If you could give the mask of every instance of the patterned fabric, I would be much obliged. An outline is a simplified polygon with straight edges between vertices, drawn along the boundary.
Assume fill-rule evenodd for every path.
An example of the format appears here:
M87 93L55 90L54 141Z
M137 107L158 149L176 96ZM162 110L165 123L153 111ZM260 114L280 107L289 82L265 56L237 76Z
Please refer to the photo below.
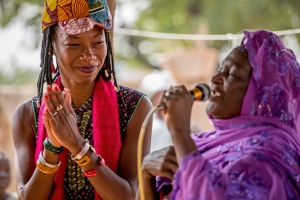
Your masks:
M95 190L93 186L86 177L81 178L82 174L77 165L75 166L73 162L70 158L70 153L68 159L68 164L64 178L64 195L65 195L64 199L95 199L94 194ZM117 94L118 104L119 117L120 129L120 138L123 138L125 134L127 126L129 123L138 105L144 94L136 90L120 85L120 90ZM89 140L91 145L95 145L92 137L93 133L92 127L93 125L91 117L90 119L89 117L87 125L84 121L81 128L81 122L85 115L92 110L92 98L91 98L79 108L77 109L73 107L78 118L78 128L85 129L83 137ZM32 98L32 103L34 110L35 115L36 129L38 128L38 124L37 117L39 114L39 109L37 106L37 96ZM84 183L84 186L80 183Z
M251 79L244 97L240 116L230 119L211 119L215 126L215 131L191 135L199 151L185 156L175 176L172 199L208 199L212 200L233 199L253 199L257 200L274 199L283 200L287 199L300 200L300 136L296 126L299 122L300 84L299 85L300 68L292 51L285 48L280 38L269 31L262 30L254 32L245 32L245 37L242 43L248 51L248 58L253 69Z
M106 0L46 0L44 4L44 9L42 17L42 30L50 26L58 23L63 29L67 34L78 34L83 33L92 29L96 25L106 30L106 31L110 31L112 24L112 18Z

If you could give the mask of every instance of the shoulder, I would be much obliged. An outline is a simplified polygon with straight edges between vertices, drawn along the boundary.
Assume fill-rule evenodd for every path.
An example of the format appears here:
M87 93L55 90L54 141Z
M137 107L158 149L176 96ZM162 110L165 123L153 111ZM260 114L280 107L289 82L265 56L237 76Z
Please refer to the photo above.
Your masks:
M144 96L146 96L145 94L140 91L137 90L126 86L120 85L120 90L117 94L118 98L123 98L127 100L134 100L139 99Z
M32 99L28 100L19 104L15 110L13 115L12 126L13 130L13 134L18 134L22 131L18 131L21 130L28 129L28 125L32 125L32 128L34 128L34 114L33 110Z
M32 100L30 100L32 99L28 100L19 104L15 110L14 113L13 118L15 119L19 119L25 117L23 116L27 116L26 119L27 117L28 119L28 115L32 115L33 117L33 113Z

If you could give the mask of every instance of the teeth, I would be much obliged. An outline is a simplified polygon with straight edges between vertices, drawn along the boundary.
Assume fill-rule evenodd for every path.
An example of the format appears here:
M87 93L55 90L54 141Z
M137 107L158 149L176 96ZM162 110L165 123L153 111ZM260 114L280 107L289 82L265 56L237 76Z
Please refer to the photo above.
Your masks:
M213 95L216 96L221 96L219 92L215 91L213 91Z

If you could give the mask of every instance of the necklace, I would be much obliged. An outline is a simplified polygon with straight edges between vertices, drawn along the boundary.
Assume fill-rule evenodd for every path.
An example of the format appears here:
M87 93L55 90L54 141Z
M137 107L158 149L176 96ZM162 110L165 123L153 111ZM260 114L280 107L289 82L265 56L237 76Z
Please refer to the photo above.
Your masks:
M85 185L85 178L83 174L81 172L81 168L71 159L71 154L69 151L68 166L68 175L69 185L70 189L74 191L75 190L80 191ZM91 117L91 110L88 110L83 113L83 115L82 120L79 128L80 132L80 135L84 138L85 138L86 128L88 124Z
M73 103L72 106L72 107L76 115L77 124L81 123L81 119L82 119L80 115L81 112L82 114L85 109L86 111L86 108L90 105L91 105L93 98L93 96L91 97L82 105L81 106L81 107L77 109L74 105Z

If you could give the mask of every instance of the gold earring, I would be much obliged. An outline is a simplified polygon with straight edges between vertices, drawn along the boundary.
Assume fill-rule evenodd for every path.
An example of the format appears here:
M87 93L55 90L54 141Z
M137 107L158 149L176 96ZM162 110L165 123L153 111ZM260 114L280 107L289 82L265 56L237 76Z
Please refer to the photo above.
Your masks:
M120 91L120 86L118 85L119 86L114 86L115 91L118 92Z
M104 73L106 78L110 77L109 76L108 72L105 68Z

